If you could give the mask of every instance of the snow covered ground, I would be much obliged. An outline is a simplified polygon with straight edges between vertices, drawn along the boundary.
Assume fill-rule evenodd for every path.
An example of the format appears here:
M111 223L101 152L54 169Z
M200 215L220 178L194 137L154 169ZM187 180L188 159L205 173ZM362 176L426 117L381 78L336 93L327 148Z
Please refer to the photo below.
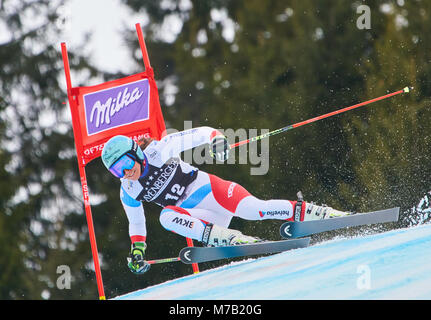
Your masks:
M247 300L329 299L431 299L431 224L350 239L338 239L275 255L235 262L225 266L185 277L116 297L115 299L156 299L171 300L175 299L188 300Z

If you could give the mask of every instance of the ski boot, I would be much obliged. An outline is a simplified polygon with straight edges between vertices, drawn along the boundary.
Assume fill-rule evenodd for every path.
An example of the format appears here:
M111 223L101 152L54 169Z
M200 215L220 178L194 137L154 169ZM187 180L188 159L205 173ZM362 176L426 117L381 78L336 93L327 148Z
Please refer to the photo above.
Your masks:
M312 202L305 202L305 208L304 221L317 220L341 217L354 214L353 212L346 212L337 210L332 208L325 205L316 205ZM295 207L295 221L299 221L299 214L301 209L304 204L302 194L300 191L297 193L298 199L297 204Z
M259 238L245 235L240 232L241 231L226 228L219 226L211 224L207 224L204 231L203 235L202 242L205 246L214 247L236 245L249 244L264 241Z
M320 206L316 205L311 202L312 203L306 203L304 221L314 220L325 219L340 217L347 216L353 214L352 212L346 212L337 210L332 208L325 205Z

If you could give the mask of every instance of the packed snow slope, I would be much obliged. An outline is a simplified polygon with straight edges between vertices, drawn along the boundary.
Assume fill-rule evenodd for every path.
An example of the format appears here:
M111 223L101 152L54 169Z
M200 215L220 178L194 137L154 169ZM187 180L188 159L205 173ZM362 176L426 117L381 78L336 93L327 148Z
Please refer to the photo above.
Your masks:
M158 299L169 300L173 299L200 300L232 299L238 300L247 299L256 300L279 299L431 299L431 224L355 238L333 240L308 247L278 254L231 263L225 266L195 274L120 296L115 299Z

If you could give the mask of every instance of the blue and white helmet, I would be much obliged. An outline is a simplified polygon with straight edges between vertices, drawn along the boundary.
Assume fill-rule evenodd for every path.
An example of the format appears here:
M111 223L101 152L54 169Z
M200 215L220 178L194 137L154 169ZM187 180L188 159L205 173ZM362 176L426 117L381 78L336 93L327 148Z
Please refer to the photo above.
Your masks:
M102 151L101 157L104 164L107 169L110 170L111 166L117 161L124 155L127 154L133 157L143 165L147 164L146 163L146 157L145 155L137 143L132 139L126 136L121 135L117 135L108 140L105 144Z

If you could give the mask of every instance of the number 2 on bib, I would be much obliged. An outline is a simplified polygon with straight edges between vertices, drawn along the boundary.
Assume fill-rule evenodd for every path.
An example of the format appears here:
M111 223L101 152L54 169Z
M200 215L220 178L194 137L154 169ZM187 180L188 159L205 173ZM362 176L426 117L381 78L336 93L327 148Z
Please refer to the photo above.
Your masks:
M174 184L171 189L171 193L167 193L165 197L165 200L167 200L171 199L178 200L179 198L183 193L185 189L185 187L178 184Z

